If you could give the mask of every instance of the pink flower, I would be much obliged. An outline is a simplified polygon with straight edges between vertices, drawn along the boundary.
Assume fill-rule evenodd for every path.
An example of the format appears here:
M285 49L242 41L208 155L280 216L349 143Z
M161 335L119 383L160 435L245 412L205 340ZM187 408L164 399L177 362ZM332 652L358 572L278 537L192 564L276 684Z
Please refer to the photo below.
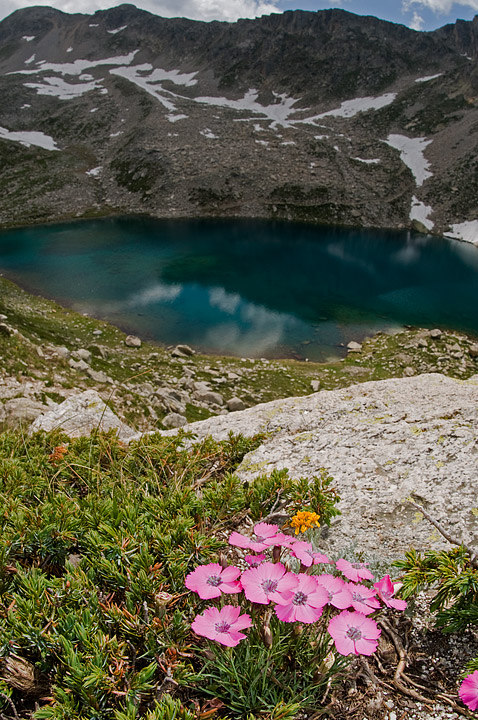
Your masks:
M375 597L376 593L375 591L361 584L348 583L348 588L352 596L352 605L355 610L366 615L370 614L380 607L380 601Z
M345 577L353 582L358 582L361 580L366 579L373 580L374 578L373 574L367 569L363 563L351 563L345 559L341 559L336 562L337 569L341 571Z
M337 650L340 654L345 655L355 654L358 655L370 655L376 650L381 632L374 620L361 613L344 610L339 615L332 617L329 622L328 631L334 641Z
M324 563L330 563L330 561L326 555L314 551L312 546L309 542L299 541L291 544L291 556L298 558L304 567L309 567L313 564Z
M246 555L244 559L245 559L246 563L251 567L256 567L262 563L266 560L266 556L264 554L260 554L258 555Z
M244 571L241 577L241 583L247 599L260 604L269 604L270 600L277 602L280 597L279 593L290 590L296 586L297 582L296 576L292 573L287 572L286 568L280 563L265 562L256 567Z
M229 544L239 547L248 549L257 552L261 552L271 546L276 545L280 545L289 539L282 533L278 532L278 526L265 523L259 523L254 526L254 533L256 537L253 539L236 532L232 533L229 539Z
M344 609L350 607L352 603L352 595L348 588L347 584L340 578L329 574L323 574L319 576L316 576L317 583L323 587L328 594L328 603L339 609Z
M241 573L239 568L232 566L224 568L217 563L208 563L210 564L199 566L186 576L185 583L186 587L192 591L198 593L201 599L211 599L219 596L223 593L239 593L242 589L241 583L235 580Z
M203 636L224 645L232 647L237 645L241 640L245 639L245 635L239 631L251 626L252 620L248 614L240 615L240 608L232 605L225 605L220 611L215 607L208 607L202 615L197 615L192 624L193 631L198 635Z
M472 710L478 710L478 669L465 678L462 683L459 690L459 695L464 704L465 704Z
M403 600L393 597L395 590L394 584L393 584L389 575L385 575L381 580L374 584L374 588L375 588L379 597L386 606L394 608L398 610L403 610L407 607L407 603Z
M297 576L297 585L293 590L282 593L276 601L277 604L275 610L277 617L284 622L292 622L296 621L304 623L313 623L319 619L328 600L328 595L324 588L318 585L315 578L302 573Z

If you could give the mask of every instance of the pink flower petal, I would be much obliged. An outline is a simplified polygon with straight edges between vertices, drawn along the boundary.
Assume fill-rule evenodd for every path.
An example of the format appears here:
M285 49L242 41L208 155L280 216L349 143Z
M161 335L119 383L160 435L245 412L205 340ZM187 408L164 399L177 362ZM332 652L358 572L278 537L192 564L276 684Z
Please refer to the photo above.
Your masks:
M305 623L311 623L315 622L319 619L322 614L323 606L318 608L307 605L298 605L295 612L295 619L300 622Z
M478 669L464 679L459 689L459 695L464 704L468 706L472 710L478 710Z

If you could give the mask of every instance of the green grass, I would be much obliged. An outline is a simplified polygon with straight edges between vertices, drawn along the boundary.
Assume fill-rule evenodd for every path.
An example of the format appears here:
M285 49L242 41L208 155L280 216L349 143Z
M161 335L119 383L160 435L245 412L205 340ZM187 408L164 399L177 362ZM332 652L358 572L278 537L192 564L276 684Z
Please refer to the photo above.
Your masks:
M179 703L208 702L203 681L196 679L205 659L190 628L191 620L204 604L184 589L184 576L198 565L235 552L227 543L228 534L247 516L254 521L269 514L280 494L291 515L305 504L318 510L325 523L334 515L337 498L325 473L309 485L309 479L291 480L284 471L243 484L233 473L247 452L257 447L263 438L246 439L237 435L219 443L210 439L185 450L182 437L150 436L125 448L112 433L70 441L59 433L41 434L28 438L14 432L0 434L0 506L4 515L0 533L0 713L9 711L9 697L22 717L77 720L131 717L143 717L147 710L152 711L165 686L176 688ZM232 699L229 708L235 717L246 717L234 710ZM30 675L28 693L25 689L25 675ZM255 696L255 709L263 702ZM255 665L242 671L253 672Z

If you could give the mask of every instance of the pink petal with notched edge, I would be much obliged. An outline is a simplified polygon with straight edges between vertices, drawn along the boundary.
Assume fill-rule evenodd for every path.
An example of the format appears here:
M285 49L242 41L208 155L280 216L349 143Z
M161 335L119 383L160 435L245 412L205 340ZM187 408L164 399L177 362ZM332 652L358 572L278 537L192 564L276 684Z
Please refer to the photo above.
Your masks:
M241 571L238 567L232 566L228 566L222 570L221 577L222 582L231 582L236 580L241 573Z
M235 531L231 533L228 543L232 545L243 548L250 548L251 539Z
M318 607L318 608L306 605L301 606L297 606L295 614L295 619L299 622L308 623L312 623L317 621L322 615L323 607Z
M292 605L290 604L284 606L280 605L276 605L275 609L276 617L283 622L293 622L295 619Z
M459 689L459 695L464 704L465 704L472 710L478 710L478 669L464 679Z
M264 538L273 536L279 532L279 528L276 524L270 524L263 522L260 523L257 523L254 527L255 534L259 536Z

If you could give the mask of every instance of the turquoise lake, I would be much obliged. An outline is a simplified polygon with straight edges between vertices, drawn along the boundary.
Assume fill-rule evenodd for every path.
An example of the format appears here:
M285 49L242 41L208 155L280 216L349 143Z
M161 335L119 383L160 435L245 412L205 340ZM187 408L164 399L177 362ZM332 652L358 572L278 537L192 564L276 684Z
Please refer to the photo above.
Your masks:
M168 345L186 343L206 352L262 357L291 357L321 361L344 354L343 345L381 330L387 331L410 325L456 329L478 334L478 248L465 243L411 233L337 229L289 223L245 220L154 220L134 217L107 219L20 229L0 232L0 271L30 291L50 297L78 311L107 320L125 330Z

